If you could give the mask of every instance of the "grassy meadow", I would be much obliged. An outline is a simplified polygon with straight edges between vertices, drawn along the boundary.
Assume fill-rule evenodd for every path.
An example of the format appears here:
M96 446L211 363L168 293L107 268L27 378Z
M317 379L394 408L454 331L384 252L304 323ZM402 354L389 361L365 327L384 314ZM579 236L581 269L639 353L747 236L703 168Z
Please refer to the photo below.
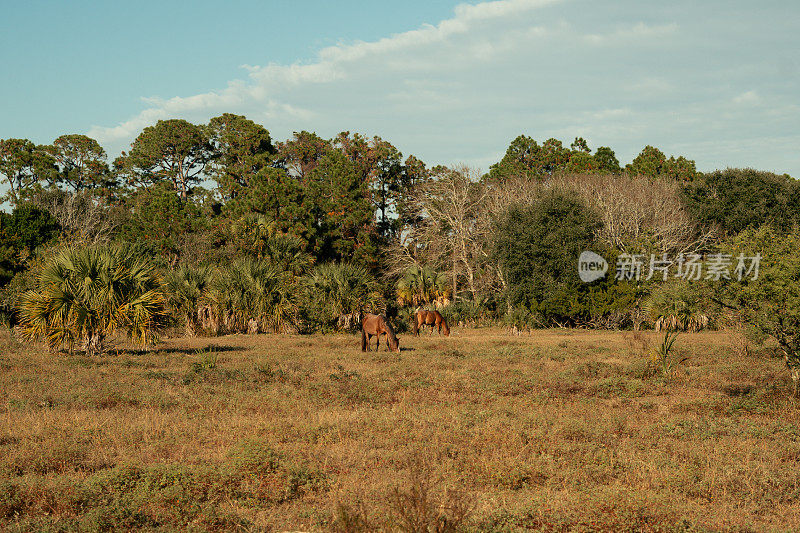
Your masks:
M648 363L664 335L653 332L543 330L517 336L500 329L454 329L451 337L401 335L401 353L361 352L357 335L234 335L214 338L170 339L148 352L121 345L105 357L51 355L40 345L20 344L7 333L0 334L0 531L173 530L294 531L800 531L800 408L789 396L790 384L783 362L768 349L749 349L730 332L684 333L676 341L667 378L648 373Z

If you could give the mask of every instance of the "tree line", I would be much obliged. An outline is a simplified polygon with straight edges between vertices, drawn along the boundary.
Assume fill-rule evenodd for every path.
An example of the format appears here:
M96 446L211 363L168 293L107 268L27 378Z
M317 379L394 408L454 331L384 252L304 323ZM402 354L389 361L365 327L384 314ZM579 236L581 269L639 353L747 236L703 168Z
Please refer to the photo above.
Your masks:
M44 147L23 139L0 139L0 173L5 181L10 212L0 214L0 303L12 323L24 322L31 337L47 337L53 347L102 345L102 337L118 328L149 342L149 332L180 324L187 334L277 331L311 331L349 328L360 310L385 312L402 326L417 306L437 306L454 323L479 324L498 321L515 328L562 326L635 328L662 323L719 327L744 318L761 305L755 296L745 304L740 296L771 290L754 282L747 289L725 278L716 284L678 280L604 278L585 284L577 277L576 260L582 250L594 250L613 264L622 255L716 255L758 241L765 252L796 237L800 220L800 185L792 177L744 168L698 172L694 161L647 145L632 162L622 166L611 147L592 148L579 136L568 146L553 138L540 142L522 134L511 142L503 158L483 174L466 167L430 166L381 139L345 131L328 140L305 130L280 143L273 140L266 128L242 116L226 113L201 125L173 118L142 129L127 151L110 163L100 143L84 135L64 135ZM784 315L783 333L769 330L795 358L800 337L792 332ZM127 294L116 311L96 295ZM785 287L772 298L791 310L793 293ZM784 245L774 262L792 264ZM785 283L796 288L791 274Z

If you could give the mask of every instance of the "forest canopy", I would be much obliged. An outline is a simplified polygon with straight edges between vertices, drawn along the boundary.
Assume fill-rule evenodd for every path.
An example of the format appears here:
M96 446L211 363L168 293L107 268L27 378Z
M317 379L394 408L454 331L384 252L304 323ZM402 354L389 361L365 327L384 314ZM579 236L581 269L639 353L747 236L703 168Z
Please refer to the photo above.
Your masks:
M0 170L8 212L0 213L0 305L9 324L24 323L33 337L49 337L53 350L88 342L94 351L115 325L132 331L131 318L112 309L97 309L93 294L80 292L82 316L96 314L96 323L109 325L98 335L83 322L46 325L46 297L68 293L72 278L56 265L77 256L90 266L101 260L125 280L147 275L151 299L152 329L178 328L186 334L326 331L352 327L361 311L383 312L403 327L414 308L436 307L458 324L504 323L515 328L554 326L635 328L663 323L720 327L735 316L717 303L730 296L701 276L697 283L673 282L666 274L614 279L614 265L629 257L646 264L670 257L674 266L688 257L710 258L755 231L768 231L780 240L796 234L800 218L800 183L791 177L752 169L723 169L701 173L691 159L647 145L630 163L621 163L610 146L591 147L581 136L567 144L554 138L538 141L524 134L512 140L504 156L483 174L469 167L429 165L379 137L344 131L329 139L303 130L282 141L273 139L267 128L243 116L226 113L199 125L180 119L161 120L143 129L128 149L111 162L99 142L85 135L64 134L47 146L15 138L0 140ZM587 283L577 278L577 257L584 249L596 252L611 264L609 276ZM35 329L24 303L39 302L41 319ZM156 337L138 326L136 337L150 341ZM141 303L142 295L130 289L125 293Z

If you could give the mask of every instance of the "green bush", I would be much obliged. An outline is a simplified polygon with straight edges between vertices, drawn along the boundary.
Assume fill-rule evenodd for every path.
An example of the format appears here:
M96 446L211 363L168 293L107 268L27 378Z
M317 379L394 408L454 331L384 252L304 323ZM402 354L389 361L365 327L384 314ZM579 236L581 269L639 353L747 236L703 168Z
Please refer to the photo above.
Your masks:
M497 307L492 300L486 299L476 301L474 300L460 299L440 309L441 313L451 326L461 323L472 326L478 325L495 318L493 310Z
M56 240L60 233L60 226L54 217L48 212L28 204L23 204L13 210L11 214L0 212L0 287L6 285L17 274L21 273L30 266L30 261L37 249Z
M349 262L327 263L319 265L305 278L303 288L303 301L301 311L307 330L312 331L317 330L330 331L355 329L359 327L358 317L361 312L379 313L385 309L385 303L382 297L379 283L365 267Z
M25 293L20 300L20 320L24 335L30 339L45 339L52 350L67 346L71 350L79 341L89 355L104 352L106 335L120 330L140 344L148 344L156 341L160 332L167 323L166 303L160 277L152 263L132 246L122 245L95 245L84 247L68 247L61 250L49 259L38 276L36 288Z
M601 225L599 216L576 197L557 192L548 191L528 206L512 206L497 226L495 241L495 255L507 282L505 297L512 308L527 309L537 322L544 324L572 324L579 320L586 320L590 318L587 305L591 284L582 283L578 276L577 261L581 252L591 247L595 232Z
M251 475L262 475L267 473L274 472L280 467L280 459L278 454L270 447L260 440L254 439L249 439L239 443L230 450L228 454L228 463L235 472Z
M718 318L721 310L719 305L712 300L711 288L708 284L678 279L672 279L655 286L643 305L648 321L659 330L664 329L698 331L707 327Z
M758 227L764 224L770 224L782 232L791 230L792 226L800 223L800 182L785 174L781 175L749 169L728 169L705 174L702 178L686 186L682 192L688 206L698 221L703 224L717 226L729 234L737 233L749 227Z
M715 298L729 308L735 309L743 320L777 342L794 384L794 395L800 394L800 252L800 230L796 229L788 235L780 235L772 226L765 226L744 231L723 245L721 251L731 256L736 266L738 256L752 257L759 253L762 258L757 279L753 274L740 276L733 274L729 280L722 279L713 286L716 291Z

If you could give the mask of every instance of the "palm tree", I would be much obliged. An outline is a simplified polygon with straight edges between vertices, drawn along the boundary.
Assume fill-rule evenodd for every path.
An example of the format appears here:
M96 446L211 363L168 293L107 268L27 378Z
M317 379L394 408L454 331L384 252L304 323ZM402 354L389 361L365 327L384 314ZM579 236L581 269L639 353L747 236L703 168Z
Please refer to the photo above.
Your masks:
M291 276L271 261L248 258L237 258L228 267L220 270L212 282L211 297L227 329L233 331L255 333L269 329L278 332L293 330L297 309L297 293L292 289Z
M359 314L363 311L377 311L384 307L378 283L365 267L346 262L340 263L327 263L319 265L313 270L306 282L306 296L313 304L323 321L334 324L339 329L349 329L357 322Z
M657 331L666 330L673 330L698 331L709 327L711 311L708 296L703 294L703 289L695 286L685 280L677 280L657 286L643 304L643 309L653 323L654 327Z
M201 326L199 316L201 310L210 300L210 291L213 269L207 265L202 265L195 267L184 264L177 269L169 272L166 276L165 285L170 306L175 312L185 315L185 336L195 336Z
M268 259L295 275L302 275L313 263L313 257L305 251L305 244L302 238L295 235L280 232L277 228L275 222L262 215L249 215L240 220L234 230L244 241L246 250L259 259Z
M434 302L444 303L450 293L446 273L438 273L429 266L421 267L417 265L413 265L406 270L404 276L397 282L396 292L401 304L417 306Z
M23 335L30 340L45 339L52 352L65 345L71 352L79 341L88 355L103 354L106 337L119 330L123 331L138 344L149 344L155 342L168 319L163 288L155 267L136 252L133 247L125 245L94 245L85 248L67 247L58 252L47 261L37 281L37 288L24 294L21 299L20 314Z
M300 237L289 234L277 233L264 240L262 249L263 257L268 259L286 271L296 276L299 276L306 272L312 265L314 260L312 255L305 251L303 241Z

